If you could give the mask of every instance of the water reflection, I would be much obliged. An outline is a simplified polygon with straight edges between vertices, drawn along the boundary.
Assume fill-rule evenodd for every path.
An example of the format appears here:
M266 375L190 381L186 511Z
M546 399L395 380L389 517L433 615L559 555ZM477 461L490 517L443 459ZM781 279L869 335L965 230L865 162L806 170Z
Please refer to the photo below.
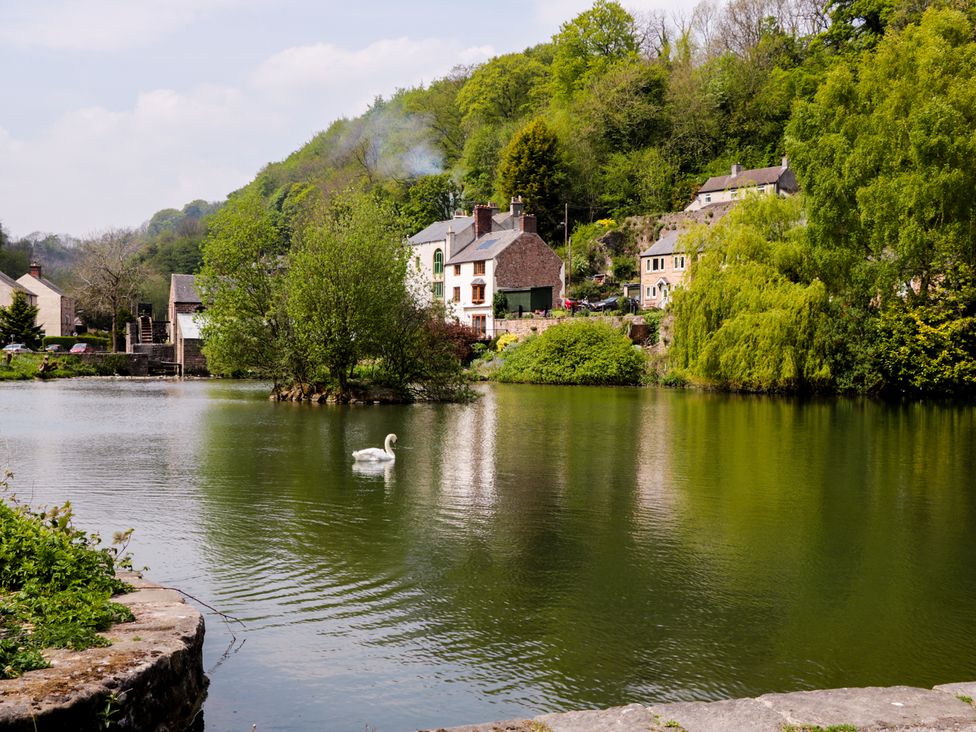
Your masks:
M964 642L976 603L974 482L974 409L915 405L891 408L865 401L797 401L632 389L489 387L475 404L353 408L268 403L261 387L221 383L69 382L0 391L0 440L22 481L56 500L72 499L84 521L97 528L136 527L137 561L151 564L153 577L185 588L247 623L246 645L216 668L206 710L210 728L309 729L406 729L512 717L541 711L649 701L746 695L772 690L871 684L932 684L976 676L976 657ZM369 466L352 462L351 450L381 441L389 431L399 435L396 463ZM218 661L230 638L221 622L208 623L208 665Z

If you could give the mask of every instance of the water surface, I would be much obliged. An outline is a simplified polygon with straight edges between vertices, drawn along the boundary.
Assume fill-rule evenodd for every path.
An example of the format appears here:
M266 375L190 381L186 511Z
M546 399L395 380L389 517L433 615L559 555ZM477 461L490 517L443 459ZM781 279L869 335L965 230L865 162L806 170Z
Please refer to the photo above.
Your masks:
M260 383L73 380L0 385L0 464L14 471L15 492L40 504L72 500L80 525L103 533L134 526L134 558L156 582L176 586L246 623L231 645L231 628L208 613L205 663L213 680L204 712L207 730L406 730L634 702L712 699L821 687L939 683L976 678L972 620L976 613L976 411L971 407L878 404L868 401L807 401L631 389L489 386L476 404L349 408L270 403ZM349 452L381 443L389 431L399 434L396 465L373 471L356 470Z

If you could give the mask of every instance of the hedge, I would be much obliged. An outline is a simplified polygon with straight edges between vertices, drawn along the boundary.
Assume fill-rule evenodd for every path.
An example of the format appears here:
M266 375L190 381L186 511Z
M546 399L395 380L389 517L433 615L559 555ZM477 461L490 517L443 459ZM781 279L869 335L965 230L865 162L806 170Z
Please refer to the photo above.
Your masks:
M78 336L45 336L42 340L42 347L45 348L50 345L57 344L67 349L78 343L87 343L103 350L108 350L110 340L108 337L83 334Z

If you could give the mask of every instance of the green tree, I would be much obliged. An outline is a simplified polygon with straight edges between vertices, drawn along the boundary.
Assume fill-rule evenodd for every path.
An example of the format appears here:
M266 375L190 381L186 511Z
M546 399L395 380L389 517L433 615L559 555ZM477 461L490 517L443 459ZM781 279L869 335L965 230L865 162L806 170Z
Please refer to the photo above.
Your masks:
M561 199L566 181L565 165L557 136L543 120L537 119L527 125L516 134L502 152L498 170L497 182L500 198L504 201L516 196L521 196L526 205L527 211L538 216L540 233L551 238L562 215Z
M539 103L541 90L548 77L548 68L538 60L521 53L514 53L496 57L477 68L457 94L457 103L463 115L461 122L470 129L481 124L494 124L518 121Z
M885 301L903 295L923 302L948 269L958 264L976 266L976 219L973 215L972 192L976 187L976 87L976 44L971 23L960 11L928 10L921 21L887 37L856 62L843 62L834 67L812 101L799 104L787 129L787 150L809 201L810 227L835 278L857 289L862 302L879 296Z
M383 342L395 328L402 307L407 301L407 266L409 253L403 242L405 232L391 204L369 195L348 193L333 198L324 212L306 230L302 247L291 256L287 280L287 311L294 325L296 340L315 368L314 377L337 386L340 400L347 397L352 370L362 358L375 356Z
M273 381L276 389L291 378L289 364L296 361L289 346L290 325L284 307L284 296L280 282L289 243L277 225L278 217L266 208L258 190L248 189L231 197L225 206L213 217L209 234L203 246L203 266L196 280L206 311L203 329L205 354L211 371L218 374L250 373Z
M691 263L689 284L674 291L671 307L674 316L672 345L668 355L673 367L689 375L708 379L730 388L749 390L805 390L829 388L833 383L829 350L830 302L825 284L815 276L815 265L802 222L801 200L764 196L745 201L718 224L691 232L683 238Z
M413 234L434 222L451 218L461 199L461 190L450 175L444 174L425 176L415 180L406 192L405 199L400 207L404 226L408 233Z
M634 18L618 3L611 0L597 0L591 9L580 14L571 21L564 23L553 40L555 48L552 69L556 96L569 99L578 89L584 88L592 78L617 60L636 56L639 50L638 34Z
M29 304L27 295L22 290L14 290L11 305L4 307L0 307L0 343L23 343L32 350L38 349L45 332L36 323L38 308Z
M83 242L79 247L79 259L75 272L79 284L76 289L76 301L80 310L85 313L106 315L111 318L112 352L116 352L121 313L131 312L147 277L147 270L140 257L141 242L132 231L119 229L108 231L97 237Z

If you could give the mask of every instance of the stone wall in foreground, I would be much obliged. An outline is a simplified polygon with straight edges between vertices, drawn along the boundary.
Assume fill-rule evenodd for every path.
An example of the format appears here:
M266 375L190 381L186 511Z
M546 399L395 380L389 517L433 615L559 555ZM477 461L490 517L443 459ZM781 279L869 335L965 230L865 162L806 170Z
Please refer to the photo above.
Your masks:
M976 728L976 708L972 705L976 695L976 681L936 686L933 690L904 686L842 689L768 694L755 698L707 702L688 702L644 706L636 704L611 709L547 714L528 719L456 727L438 732L591 732L597 730L611 730L615 732L807 732L840 729L867 732L973 732Z
M112 646L81 651L55 650L44 653L53 666L29 672L16 679L0 680L0 732L52 732L66 730L74 732L94 732L105 729L107 721L113 723L112 729L183 732L202 706L207 682L203 668L202 651L204 635L204 618L175 591L163 589L135 576L125 575L124 579L135 588L134 592L113 599L132 610L136 621L116 625L103 634L112 641Z

